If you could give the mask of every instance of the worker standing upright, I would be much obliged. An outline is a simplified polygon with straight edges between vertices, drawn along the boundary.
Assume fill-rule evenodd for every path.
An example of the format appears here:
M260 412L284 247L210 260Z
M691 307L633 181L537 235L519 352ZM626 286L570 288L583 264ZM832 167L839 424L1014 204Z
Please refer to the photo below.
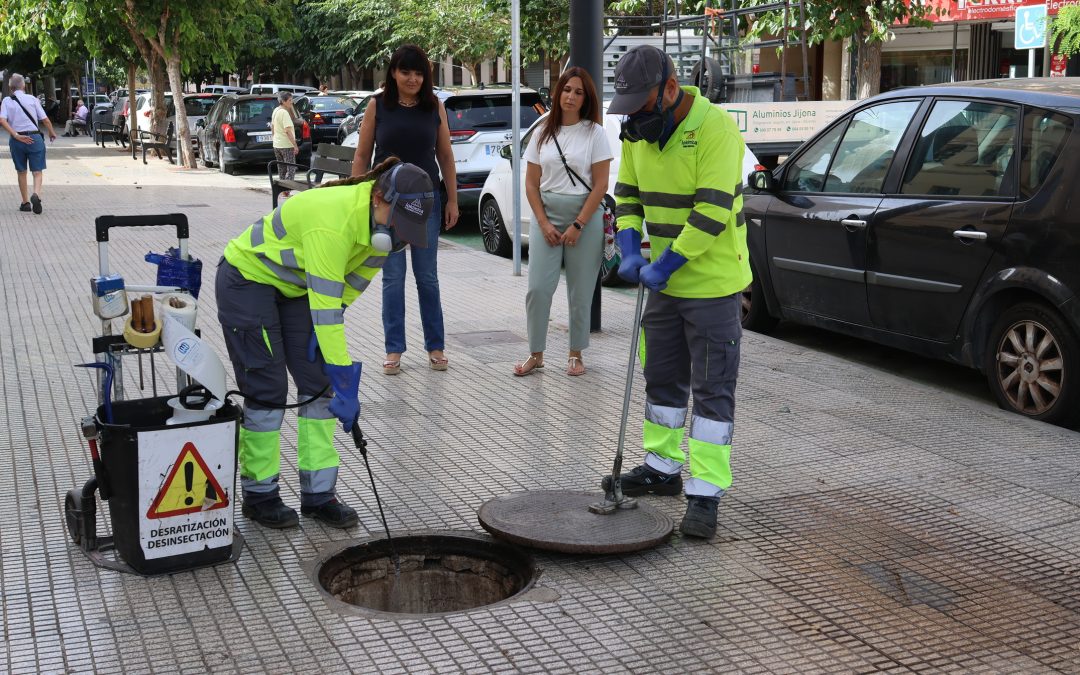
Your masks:
M739 295L751 282L744 218L741 170L745 145L731 115L713 106L695 87L679 87L671 57L653 46L638 46L620 58L615 71L615 94L607 113L629 115L623 124L622 158L615 193L621 263L618 272L624 280L645 285L650 291L642 317L645 342L646 409L643 433L644 463L621 476L623 494L634 497L648 493L675 495L684 490L688 504L679 531L691 536L710 538L716 533L718 499L731 485L730 459L741 332ZM688 442L691 478L683 485L681 471L686 459L680 447L684 437L690 392L694 399ZM651 263L640 255L643 220L650 234ZM604 478L603 488L610 493L610 477Z
M369 285L391 252L407 245L427 246L426 221L435 200L431 179L425 171L391 157L363 176L341 180L298 194L252 225L227 245L215 279L218 313L239 390L247 395L239 439L244 515L267 527L284 528L298 525L297 512L285 505L279 494L280 432L288 390L288 373L292 374L301 401L309 400L330 386L333 392L300 407L297 428L297 448L302 514L343 529L357 523L357 512L340 501L335 490L339 461L333 438L337 420L350 432L359 418L360 363L350 360L345 341L344 311Z

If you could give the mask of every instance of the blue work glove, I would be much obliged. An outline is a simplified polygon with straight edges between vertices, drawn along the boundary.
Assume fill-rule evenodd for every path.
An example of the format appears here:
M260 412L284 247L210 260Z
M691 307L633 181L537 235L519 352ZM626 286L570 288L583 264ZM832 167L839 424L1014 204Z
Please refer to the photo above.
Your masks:
M615 238L620 250L621 260L618 270L619 277L626 281L635 285L639 283L639 271L649 263L641 254L641 232L630 228L625 228L618 231Z
M329 405L329 409L341 422L345 431L351 431L358 419L360 412L360 403L358 399L358 389L361 376L362 362L355 362L348 366L337 366L328 364L324 365L324 372L329 377L334 396Z
M640 282L652 291L661 291L666 287L671 275L686 263L688 259L668 248L660 256L656 261L647 265L640 270Z

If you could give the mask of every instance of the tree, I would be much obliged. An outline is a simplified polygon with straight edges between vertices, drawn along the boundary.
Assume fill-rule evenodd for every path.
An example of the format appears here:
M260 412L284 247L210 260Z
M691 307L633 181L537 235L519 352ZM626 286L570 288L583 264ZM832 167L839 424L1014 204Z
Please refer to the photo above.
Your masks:
M1068 57L1080 51L1080 5L1074 5L1061 6L1058 14L1052 21L1049 28L1050 36L1050 44L1054 53L1062 54Z
M827 41L839 41L850 38L852 51L857 54L857 98L864 98L880 93L881 53L883 44L894 37L892 27L901 24L925 27L933 26L927 17L933 14L942 15L946 10L936 6L933 0L832 0L828 2L805 2L806 38L808 46ZM783 11L771 11L752 17L748 35L755 37L766 35L781 36L784 26ZM798 10L789 13L788 30L800 31ZM761 5L772 0L746 0L748 5Z

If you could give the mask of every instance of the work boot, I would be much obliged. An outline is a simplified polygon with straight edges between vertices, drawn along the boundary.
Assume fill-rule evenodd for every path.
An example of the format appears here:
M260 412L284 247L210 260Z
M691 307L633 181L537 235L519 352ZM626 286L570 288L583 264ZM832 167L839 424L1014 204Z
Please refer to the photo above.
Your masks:
M254 503L244 502L242 509L243 515L266 527L280 529L295 527L300 523L295 510L288 508L278 496L271 500Z
M710 539L715 535L717 526L717 510L719 501L718 497L692 496L687 495L688 504L686 512L680 524L680 532L688 536Z
M682 480L680 474L667 474L659 472L643 464L636 467L628 472L621 474L621 485L624 496L636 497L651 493L657 495L668 496L680 494L682 490ZM611 475L603 477L602 488L606 494L610 494L613 489Z
M332 527L344 529L357 525L358 519L356 510L335 499L318 506L301 506L301 513L306 517L310 517L323 522Z

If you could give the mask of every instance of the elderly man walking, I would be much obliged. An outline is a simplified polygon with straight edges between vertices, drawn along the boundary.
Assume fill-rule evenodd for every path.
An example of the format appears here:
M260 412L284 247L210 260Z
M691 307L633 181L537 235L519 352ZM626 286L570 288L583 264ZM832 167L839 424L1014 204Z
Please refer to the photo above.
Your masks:
M46 151L43 135L38 126L42 122L48 130L50 141L56 141L56 132L37 98L25 93L25 80L22 75L15 73L8 80L12 93L0 103L0 124L10 136L9 147L18 175L18 182L22 200L19 211L42 213L41 191L44 171L46 167ZM27 178L27 166L33 174L33 193L29 192Z

